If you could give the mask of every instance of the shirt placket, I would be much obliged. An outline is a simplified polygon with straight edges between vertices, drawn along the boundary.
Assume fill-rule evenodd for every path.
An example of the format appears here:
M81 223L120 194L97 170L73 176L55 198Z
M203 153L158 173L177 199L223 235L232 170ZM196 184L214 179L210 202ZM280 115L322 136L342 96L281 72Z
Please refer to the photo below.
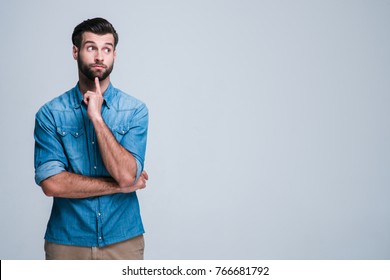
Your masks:
M89 153L88 151L89 159L90 173L92 177L98 177L100 171L98 163L98 148L95 131L92 123L88 117L87 112L83 110L83 112L87 125L87 135L88 147ZM102 229L103 220L103 215L101 205L101 197L96 197L93 202L94 202L95 215L96 223L96 238L98 246L104 246L103 232Z
M91 121L90 120L91 142L92 155L91 162L91 168L92 166L91 174L93 174L93 176L98 176L100 171L99 169L98 162L98 158L97 154L99 149L97 144L95 131ZM97 196L96 201L96 208L97 234L97 238L98 246L104 246L103 232L102 229L103 221L102 223L103 215L101 205L101 198Z

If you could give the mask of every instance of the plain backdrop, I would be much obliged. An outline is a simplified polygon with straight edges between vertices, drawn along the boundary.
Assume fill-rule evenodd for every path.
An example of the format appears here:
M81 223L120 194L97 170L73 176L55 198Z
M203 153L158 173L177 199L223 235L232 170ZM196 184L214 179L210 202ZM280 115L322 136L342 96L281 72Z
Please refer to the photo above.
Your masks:
M110 20L119 33L118 55L112 76L113 85L146 102L150 111L150 125L145 166L150 176L147 189L138 192L146 233L146 259L390 259L390 253L390 77L390 0L351 1L347 0L292 1L206 0L49 1L0 0L0 79L1 113L0 166L0 259L44 259L43 237L52 202L34 183L33 152L34 115L41 105L74 86L77 81L77 66L71 55L71 35L74 27L83 20L99 16Z

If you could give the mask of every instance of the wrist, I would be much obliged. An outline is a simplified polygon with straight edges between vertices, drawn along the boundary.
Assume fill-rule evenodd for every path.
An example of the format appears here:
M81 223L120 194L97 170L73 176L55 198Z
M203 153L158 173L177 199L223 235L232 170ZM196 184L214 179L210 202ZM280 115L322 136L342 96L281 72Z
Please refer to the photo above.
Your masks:
M101 115L99 114L95 115L90 116L90 119L93 124L104 123L104 121Z

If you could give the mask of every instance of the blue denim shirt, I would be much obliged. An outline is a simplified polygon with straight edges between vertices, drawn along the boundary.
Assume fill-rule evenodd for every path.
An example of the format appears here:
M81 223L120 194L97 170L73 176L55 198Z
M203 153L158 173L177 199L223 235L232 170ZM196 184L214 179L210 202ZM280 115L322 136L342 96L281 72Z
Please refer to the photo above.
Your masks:
M34 136L35 140L35 180L37 184L49 177L65 171L92 177L106 177L110 176L103 163L97 142L93 126L87 115L87 109L82 100L83 98L77 84L74 88L42 106L36 115ZM52 209L45 236L46 241L62 244L81 246L104 246L125 240L144 233L137 196L135 192L126 194L121 193L80 199L74 199L54 197ZM137 179L143 170L146 145L148 122L148 110L145 104L115 88L111 84L103 94L104 100L102 110L103 118L118 142L135 157L137 165Z

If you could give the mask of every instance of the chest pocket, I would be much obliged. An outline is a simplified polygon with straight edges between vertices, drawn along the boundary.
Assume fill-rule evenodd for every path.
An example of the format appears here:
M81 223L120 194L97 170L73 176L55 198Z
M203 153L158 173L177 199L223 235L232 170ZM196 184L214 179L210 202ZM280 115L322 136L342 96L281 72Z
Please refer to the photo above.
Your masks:
M123 137L129 132L130 128L130 126L128 125L126 126L120 126L116 127L113 129L115 138L120 144L123 139Z
M86 140L84 136L84 128L68 127L57 127L57 134L59 135L63 145L65 153L70 161L76 160L81 158L86 155L87 149L86 144Z

